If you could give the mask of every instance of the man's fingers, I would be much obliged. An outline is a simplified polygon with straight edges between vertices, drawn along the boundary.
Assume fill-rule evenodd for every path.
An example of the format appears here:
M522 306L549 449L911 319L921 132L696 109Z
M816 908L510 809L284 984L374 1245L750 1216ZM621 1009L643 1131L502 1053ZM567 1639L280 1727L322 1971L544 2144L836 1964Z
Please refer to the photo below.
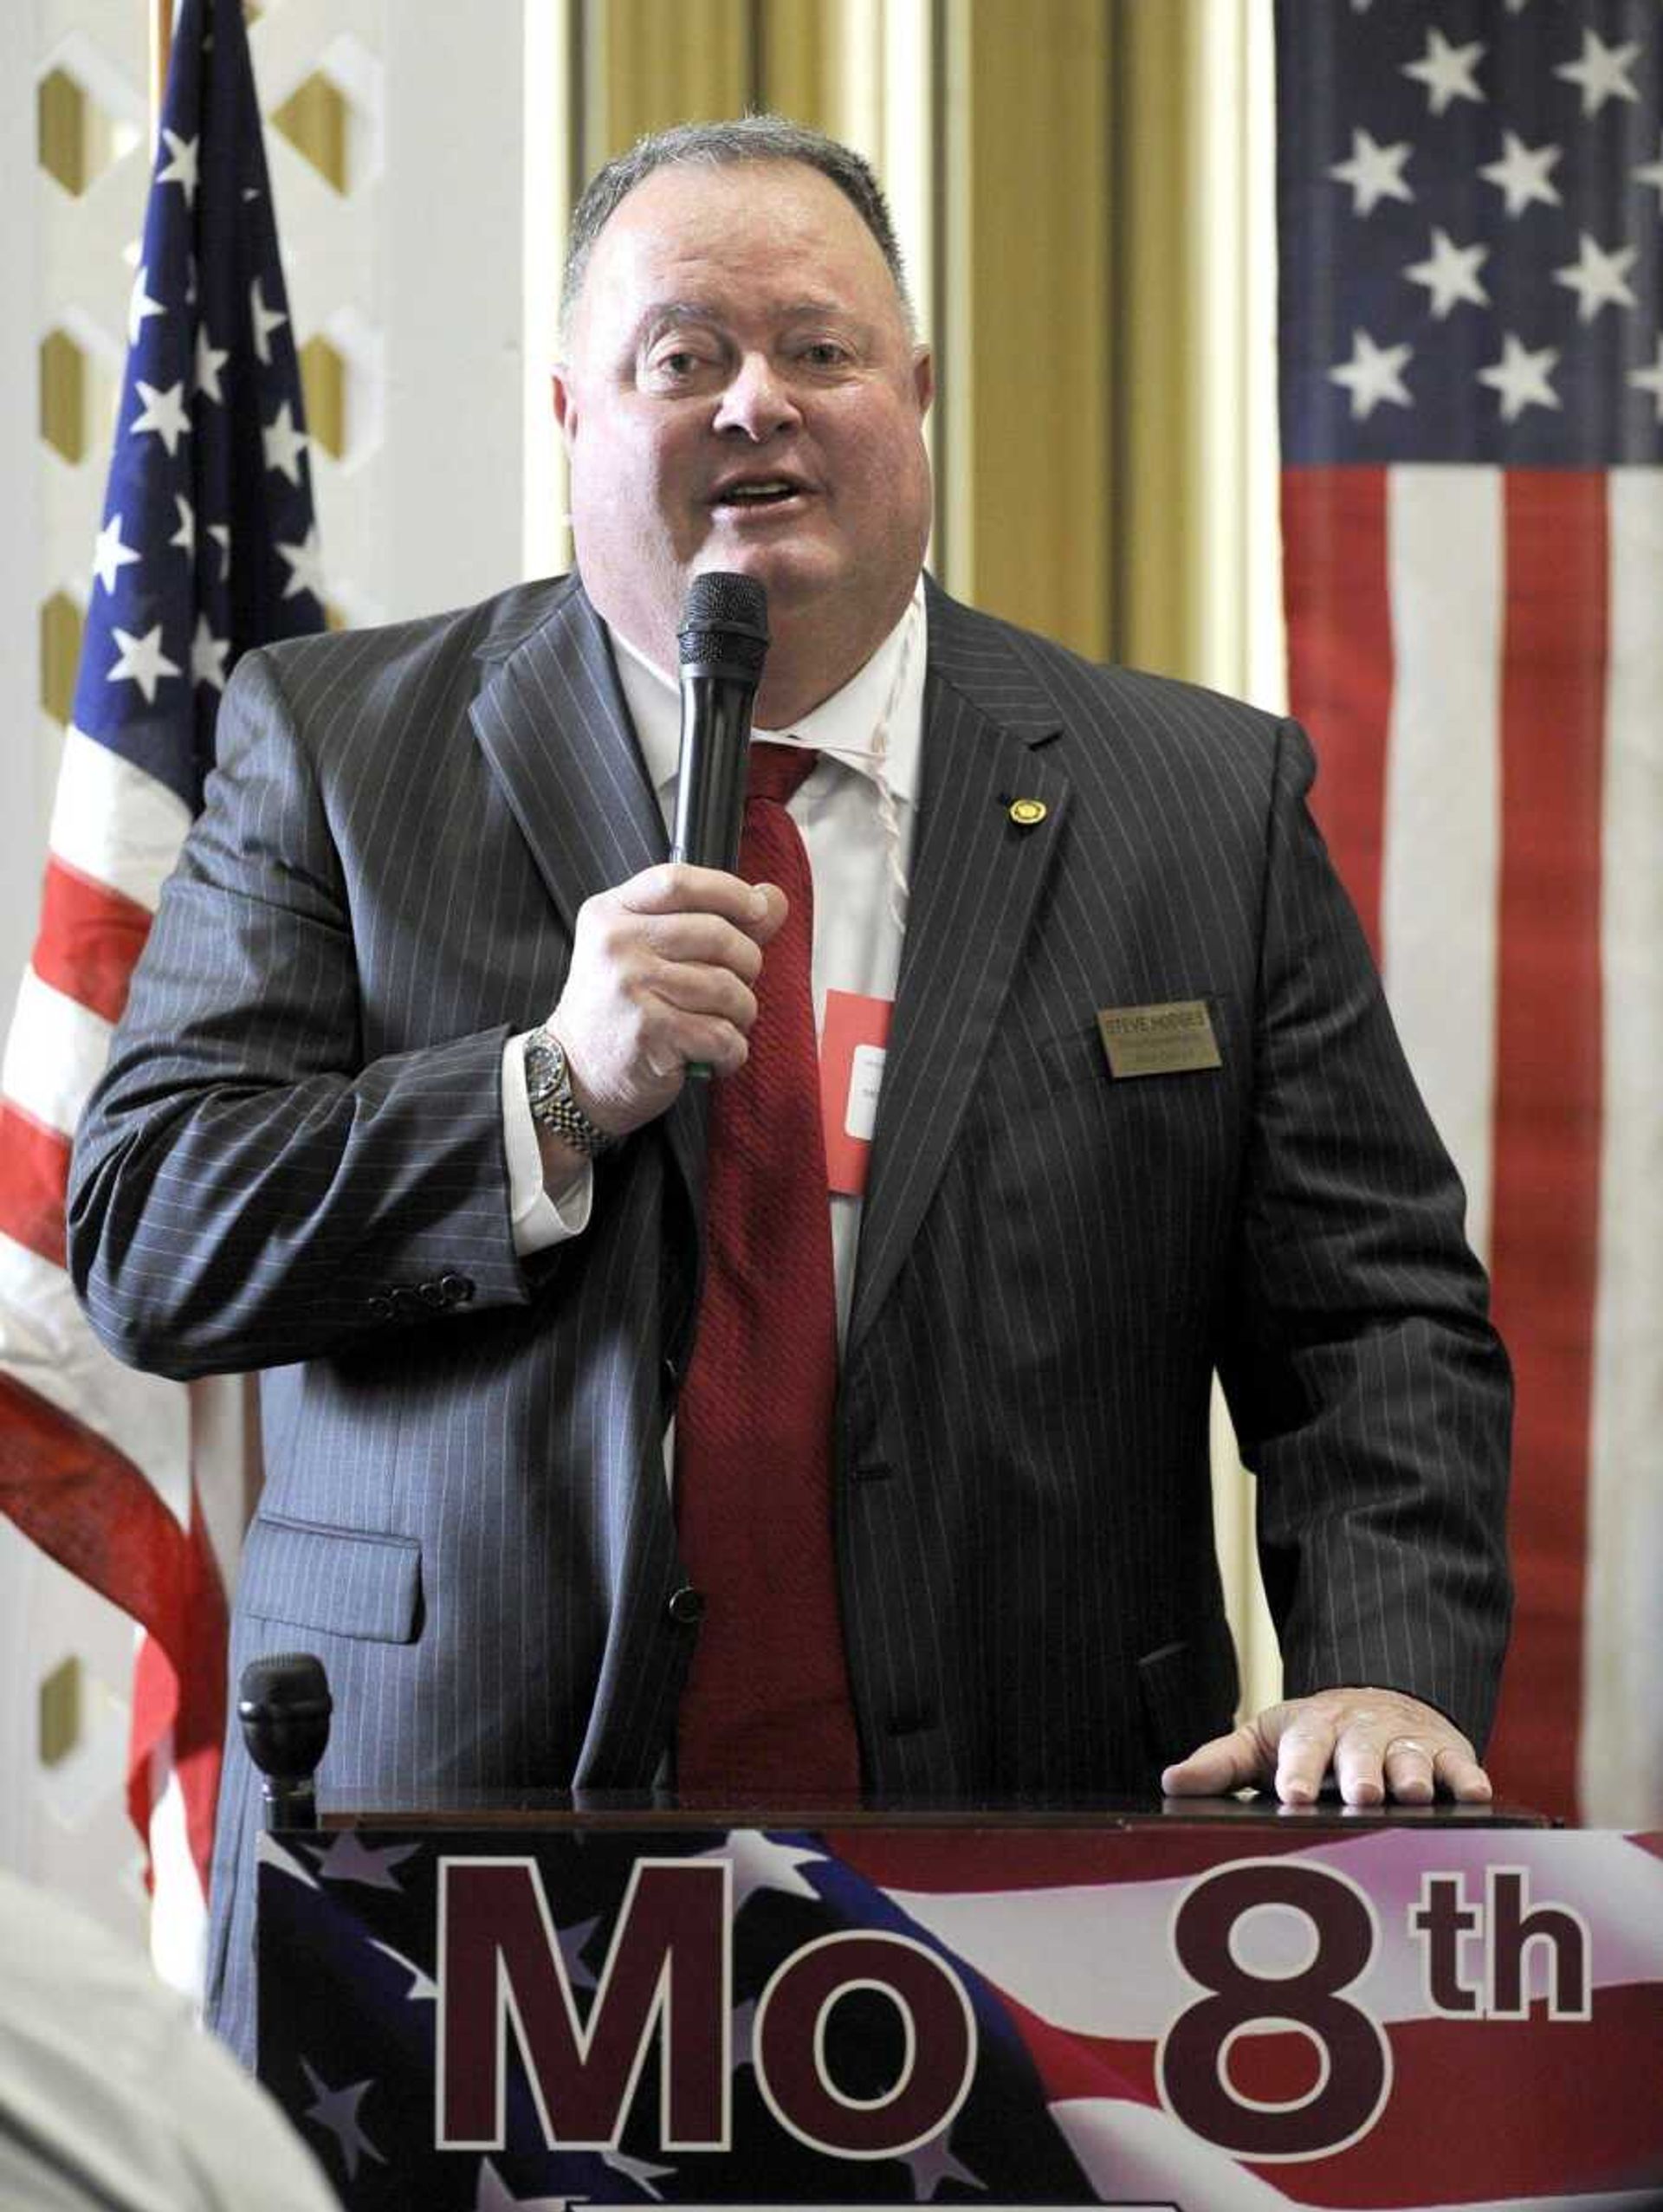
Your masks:
M1318 1713L1310 1712L1283 1731L1278 1743L1275 1782L1276 1794L1282 1802L1294 1805L1314 1803L1320 1795L1323 1780L1335 1755L1337 1732L1332 1722Z
M747 1036L756 1020L757 1001L754 993L738 976L725 968L691 962L664 962L650 975L650 988L669 1006L688 1014L720 1018Z
M1450 1796L1466 1802L1488 1802L1493 1795L1487 1775L1464 1748L1426 1736L1396 1735L1382 1744L1377 1731L1359 1731L1341 1737L1334 1752L1334 1771L1342 1798L1348 1805L1371 1806L1388 1801L1407 1804L1425 1804L1434 1801L1440 1782Z
M1386 1794L1395 1801L1414 1804L1430 1803L1436 1793L1437 1753L1433 1745L1414 1737L1397 1737L1386 1745L1382 1762Z
M1358 1688L1319 1692L1272 1706L1228 1736L1212 1740L1162 1774L1162 1788L1168 1796L1214 1794L1274 1779L1275 1794L1286 1805L1314 1804L1330 1770L1344 1803L1362 1808L1389 1801L1410 1804L1429 1803L1440 1788L1460 1802L1484 1803L1494 1796L1490 1781L1468 1743L1438 1710L1403 1693Z
M749 932L757 944L766 946L777 934L786 918L789 909L789 900L784 890L773 883L766 883L753 887L766 902L766 911Z
M1182 1760L1165 1769L1161 1777L1162 1792L1168 1796L1221 1795L1267 1781L1269 1769L1260 1742L1252 1726L1244 1725L1224 1736L1207 1741Z
M1478 1803L1492 1801L1494 1793L1492 1784L1482 1766L1465 1750L1457 1746L1445 1746L1437 1751L1434 1761L1435 1777L1457 1801Z
M640 873L605 895L624 911L637 915L701 914L719 915L761 943L775 934L785 915L785 895L775 885L752 885L727 872L676 863L663 863Z
M665 962L700 964L728 969L747 983L754 981L761 967L762 952L756 941L725 919L715 915L689 912L644 916L619 910L612 913L600 935L601 948L624 962L642 948Z
M680 863L668 862L656 864L615 887L610 896L626 909L637 913L703 912L719 914L741 928L762 916L767 903L757 889L729 872Z
M651 1043L644 1049L644 1058L654 1076L663 1080L682 1077L689 1064L699 1064L724 1077L737 1072L748 1057L749 1048L746 1035L731 1023L720 1018L675 1012L656 1027Z

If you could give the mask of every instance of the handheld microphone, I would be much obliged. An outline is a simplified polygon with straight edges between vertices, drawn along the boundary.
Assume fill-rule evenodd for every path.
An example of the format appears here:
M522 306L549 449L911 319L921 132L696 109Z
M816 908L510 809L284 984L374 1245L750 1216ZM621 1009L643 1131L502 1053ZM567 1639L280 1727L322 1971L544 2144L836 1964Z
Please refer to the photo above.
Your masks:
M691 579L678 636L682 710L677 797L670 859L730 872L737 868L745 805L752 714L769 641L766 588L751 577L710 571ZM707 1079L711 1070L702 1064L689 1064L688 1076Z
M747 576L711 571L692 579L678 635L682 709L678 789L671 859L731 872L736 868L742 826L752 711L769 643L766 589Z
M263 1827L268 1830L317 1827L314 1775L327 1744L333 1703L322 1663L312 1653L286 1653L259 1658L245 1665L239 1682L238 1714L249 1753L262 1775Z

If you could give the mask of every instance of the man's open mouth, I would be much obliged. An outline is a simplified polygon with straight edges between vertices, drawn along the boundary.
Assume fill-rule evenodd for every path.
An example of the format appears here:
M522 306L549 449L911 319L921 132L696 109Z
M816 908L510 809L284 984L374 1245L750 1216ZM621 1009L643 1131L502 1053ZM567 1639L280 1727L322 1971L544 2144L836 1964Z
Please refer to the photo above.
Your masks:
M806 488L800 482L783 478L750 480L733 484L719 491L713 497L712 505L717 508L741 507L754 508L780 505L802 495Z

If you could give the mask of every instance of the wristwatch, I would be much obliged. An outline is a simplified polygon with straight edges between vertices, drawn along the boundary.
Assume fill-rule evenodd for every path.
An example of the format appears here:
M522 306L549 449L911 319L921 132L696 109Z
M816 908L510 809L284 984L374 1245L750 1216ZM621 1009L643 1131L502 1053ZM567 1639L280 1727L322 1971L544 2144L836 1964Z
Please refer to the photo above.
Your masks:
M611 1147L616 1140L590 1118L574 1097L566 1056L561 1043L544 1026L527 1032L523 1043L523 1061L528 1103L533 1118L539 1127L552 1131L584 1156L593 1157Z

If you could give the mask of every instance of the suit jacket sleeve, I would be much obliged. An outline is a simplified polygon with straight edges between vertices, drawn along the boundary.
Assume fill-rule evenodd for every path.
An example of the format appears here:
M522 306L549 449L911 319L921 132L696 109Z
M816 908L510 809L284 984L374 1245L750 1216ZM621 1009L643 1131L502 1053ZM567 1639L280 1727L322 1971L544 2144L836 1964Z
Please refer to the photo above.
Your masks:
M1291 1695L1347 1682L1401 1688L1441 1707L1481 1744L1488 1733L1510 1611L1503 1533L1511 1388L1505 1355L1487 1320L1485 1281L1462 1235L1463 1193L1405 1063L1362 934L1304 804L1315 767L1304 734L1291 722L1278 734L1264 897L1254 1104L1233 1261L1221 1310L1219 1363L1246 1463L1258 1473L1259 1551Z
M505 1026L368 1060L363 1058L355 935L375 917L353 912L319 784L269 656L258 651L241 663L219 713L219 763L176 872L166 886L112 1050L76 1138L67 1221L71 1271L94 1329L118 1358L173 1376L285 1363L398 1325L527 1297L527 1280L512 1249L500 1097Z

